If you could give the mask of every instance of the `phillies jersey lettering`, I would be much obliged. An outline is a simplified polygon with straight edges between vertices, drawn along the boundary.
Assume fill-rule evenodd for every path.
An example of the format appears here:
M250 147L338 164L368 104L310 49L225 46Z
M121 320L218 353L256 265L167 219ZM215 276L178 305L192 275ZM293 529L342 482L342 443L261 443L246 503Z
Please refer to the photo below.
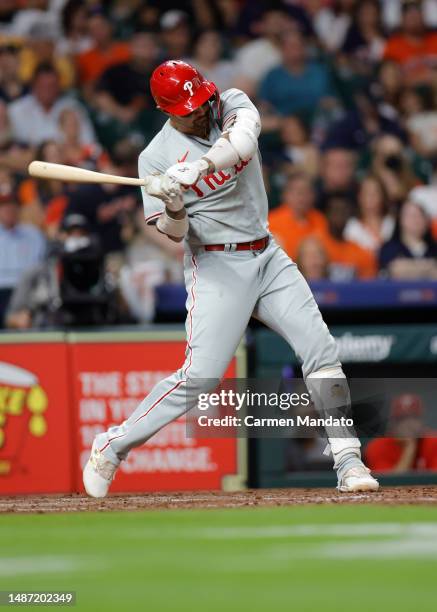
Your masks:
M252 159L246 162L241 162L230 168L205 176L184 193L184 202L189 218L190 228L186 239L193 245L249 241L266 235L268 231L267 219L268 207L262 173L259 151ZM180 161L193 161L205 155L221 134L220 125L213 123L208 140L183 134L171 126L168 121L141 154L139 160L139 177L158 172L163 173L172 165ZM236 89L230 89L221 94L223 125L228 126L235 117L235 111L239 108L256 109L245 93ZM157 216L164 208L162 201L149 195L142 189L143 200L146 222L156 222Z
M206 184L207 188L214 191L226 181L231 179L233 175L224 171L220 171L217 173L210 174L202 178L199 182L192 186L189 187L198 195L199 199L205 196L205 187L202 191L202 181ZM241 163L237 164L233 167L235 174L237 174L243 170L247 165L250 161L242 161Z

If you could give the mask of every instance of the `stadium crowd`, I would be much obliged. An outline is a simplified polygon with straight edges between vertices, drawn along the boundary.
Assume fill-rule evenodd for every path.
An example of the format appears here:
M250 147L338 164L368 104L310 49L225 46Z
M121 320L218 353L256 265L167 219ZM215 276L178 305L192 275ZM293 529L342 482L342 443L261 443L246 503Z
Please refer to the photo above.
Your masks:
M309 280L331 279L338 281L384 277L398 279L437 278L437 0L178 0L114 0L101 3L91 0L2 0L0 7L0 319L6 327L22 329L60 324L143 321L153 320L155 287L166 282L182 282L182 247L144 224L139 189L109 185L77 185L31 179L26 172L29 161L38 159L136 177L138 156L166 119L154 106L147 83L155 66L166 59L183 59L193 64L222 90L236 86L249 94L262 113L263 127L260 143L270 207L270 229Z

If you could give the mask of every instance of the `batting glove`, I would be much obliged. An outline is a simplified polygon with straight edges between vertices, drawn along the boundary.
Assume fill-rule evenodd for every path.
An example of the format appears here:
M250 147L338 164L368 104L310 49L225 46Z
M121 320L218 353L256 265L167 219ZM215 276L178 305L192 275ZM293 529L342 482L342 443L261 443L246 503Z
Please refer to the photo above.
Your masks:
M146 192L150 195L158 198L162 200L170 210L175 211L181 210L184 206L181 185L168 175L152 175L146 177L144 180Z
M167 169L166 175L176 181L180 184L187 187L193 185L198 182L199 179L206 175L211 171L209 162L204 159L200 159L193 162L181 162L174 165Z

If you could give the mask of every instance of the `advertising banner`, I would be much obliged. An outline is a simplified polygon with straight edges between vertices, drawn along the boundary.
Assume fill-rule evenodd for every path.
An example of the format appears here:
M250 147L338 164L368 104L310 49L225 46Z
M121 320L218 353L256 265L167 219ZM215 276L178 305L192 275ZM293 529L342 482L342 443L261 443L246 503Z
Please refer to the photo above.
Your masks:
M0 494L39 493L53 493L70 492L73 487L73 450L74 434L72 430L72 413L70 403L67 364L67 347L64 342L47 342L41 343L2 343L0 358Z
M329 329L337 341L341 363L435 363L437 359L437 327L432 323L411 325L369 325L333 326ZM269 369L284 363L297 364L297 358L286 342L272 331L261 329L256 332L255 338L257 353L260 357L258 364L258 373L262 375L269 374Z
M126 420L156 383L179 368L184 360L185 338L179 333L179 339L161 341L157 340L110 341L104 342L89 341L76 335L77 342L70 343L74 416L77 435L78 458L75 483L78 490L83 491L81 472L90 450L95 435L113 425L117 425ZM113 492L127 491L131 492L172 490L219 489L223 486L223 479L237 472L237 439L195 439L187 436L184 416L164 428L144 445L131 451L127 460L122 463L111 488ZM237 376L236 360L234 357L226 376ZM114 339L114 333L107 337Z

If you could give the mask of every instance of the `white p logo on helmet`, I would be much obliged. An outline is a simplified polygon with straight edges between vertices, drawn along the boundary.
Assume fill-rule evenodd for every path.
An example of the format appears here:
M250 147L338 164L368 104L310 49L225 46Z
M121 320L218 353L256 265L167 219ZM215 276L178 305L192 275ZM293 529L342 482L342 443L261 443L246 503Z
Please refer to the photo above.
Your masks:
M186 81L184 84L183 88L185 91L189 91L190 98L194 94L193 87L193 82L191 81Z

